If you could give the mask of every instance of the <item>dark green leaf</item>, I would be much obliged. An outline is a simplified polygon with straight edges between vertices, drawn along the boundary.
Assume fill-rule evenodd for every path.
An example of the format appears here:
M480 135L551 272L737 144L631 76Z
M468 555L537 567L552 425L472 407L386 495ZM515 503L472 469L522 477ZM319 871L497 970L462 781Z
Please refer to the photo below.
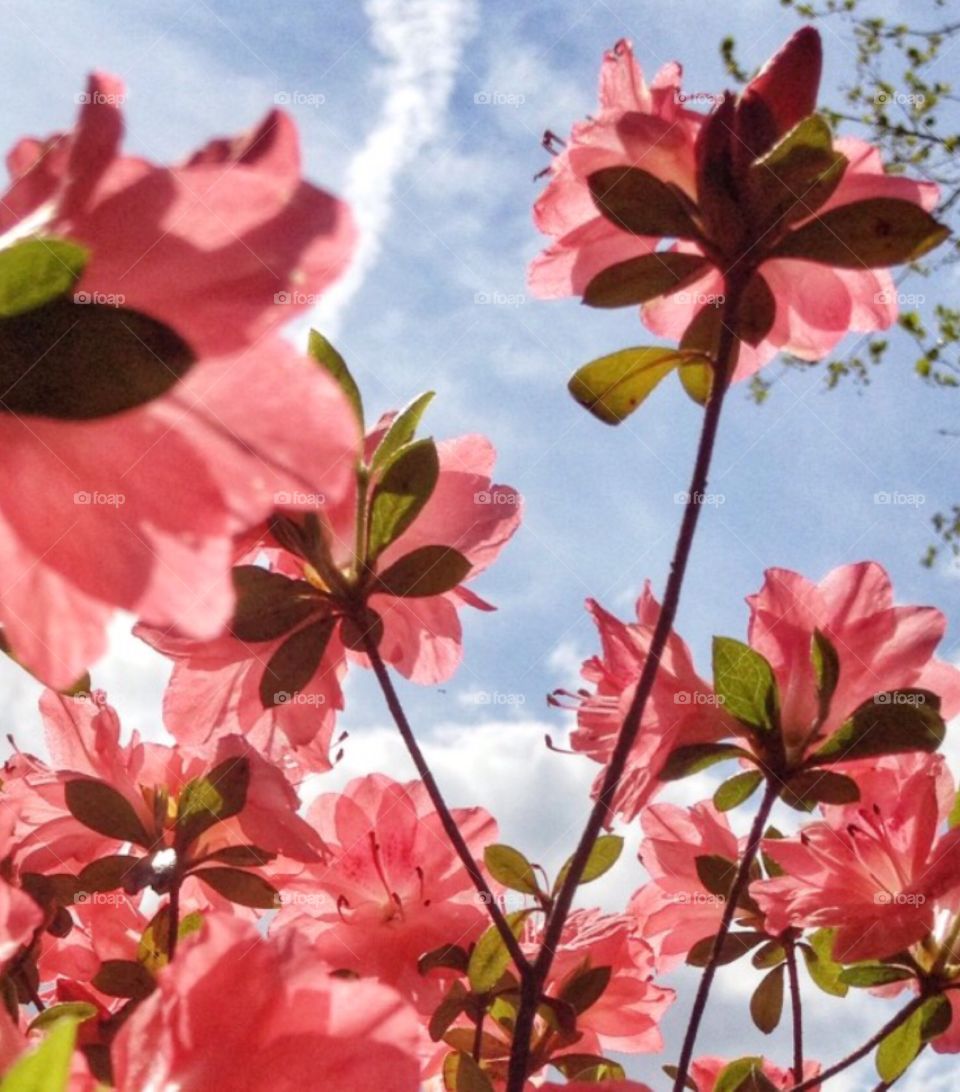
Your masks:
M85 892L108 892L123 887L130 879L141 858L131 855L114 855L98 859L82 869L77 878L78 888Z
M444 1088L451 1092L494 1092L493 1085L488 1077L468 1052L457 1052L446 1056L443 1065Z
M468 1001L468 995L461 982L454 980L445 996L431 1016L428 1026L428 1032L432 1041L439 1042L456 1019L465 1011Z
M763 776L760 771L754 769L737 774L722 783L714 793L713 800L715 807L720 811L729 811L745 801L751 796L763 781Z
M434 391L427 391L416 398L394 418L376 449L372 459L371 468L375 473L385 467L399 450L414 440L417 429L425 411L434 397Z
M773 256L796 258L849 269L880 268L913 261L937 246L949 236L950 231L919 206L907 200L883 197L866 199L831 209L788 234L774 249Z
M917 689L905 689L881 693L863 703L820 749L811 758L811 764L842 761L887 754L921 751L932 752L938 749L945 735L945 724L939 712L940 701L938 696L929 691Z
M759 273L755 273L748 282L740 299L736 322L736 334L743 341L752 346L757 346L767 337L773 326L776 314L776 300L765 278Z
M682 363L692 363L696 358L671 349L660 347L636 347L621 350L594 360L578 369L568 383L568 389L575 400L601 421L611 425L619 424L632 414L663 378Z
M769 1034L779 1025L782 1013L784 990L784 966L780 965L771 970L763 978L751 997L750 1004L751 1017L756 1027L765 1034Z
M775 940L770 940L757 949L751 960L753 967L760 969L767 969L783 963L787 959L787 954L783 944Z
M287 703L313 678L319 668L337 620L329 615L309 624L292 635L274 652L267 664L260 682L259 695L264 708L270 708Z
M833 696L839 683L840 669L839 656L834 646L819 629L815 629L812 640L811 651L811 658L817 683L819 708L818 713L818 722L823 723L828 717Z
M310 354L336 382L352 407L362 430L364 421L364 415L361 395L358 387L343 357L325 337L316 330L311 330L309 335L308 350Z
M702 771L719 762L736 758L753 759L751 753L736 745L727 743L705 743L682 746L672 751L659 775L661 781L678 780Z
M218 850L205 856L205 860L214 861L235 867L244 868L260 867L269 863L276 858L276 854L264 850L254 845L231 845Z
M623 839L620 835L606 834L598 836L592 848L582 875L579 884L583 885L599 878L612 868L620 856L623 848ZM562 867L554 883L554 891L558 891L562 886L573 859L569 858Z
M536 895L540 890L533 867L524 855L513 847L502 844L494 844L484 849L484 861L488 871L493 878L507 888L527 894Z
M185 785L179 794L176 827L176 838L179 847L187 847L214 825L238 814L245 806L250 778L250 762L245 756L235 756L225 760L212 769L203 777L192 780Z
M72 291L88 260L88 252L82 247L66 240L52 237L38 237L26 239L0 250L0 317L10 317L36 308Z
M733 962L745 955L759 944L767 939L764 934L752 931L729 932L721 945L718 964L723 965ZM715 938L711 936L702 939L692 946L686 958L687 965L698 967L705 967L710 959Z
M128 800L104 781L93 779L77 779L66 783L64 792L67 808L75 818L89 828L105 836L124 842L131 842L149 848L151 840L140 818Z
M719 855L702 855L695 858L695 865L698 877L703 887L710 893L726 899L735 878L737 870L737 863Z
M193 874L226 899L239 905L260 909L278 909L280 896L276 889L259 875L232 868L222 867L200 869Z
M430 597L450 591L464 581L472 569L471 561L454 548L440 545L429 545L420 547L401 557L378 576L377 590L402 598Z
M713 650L714 688L726 711L748 727L766 732L774 729L778 713L779 702L776 682L771 667L764 657L744 643L731 638L713 637Z
M191 350L175 331L146 315L120 307L92 303L86 304L60 298L14 317L0 319L0 408L19 415L48 417L76 421L103 417L140 406L168 392L186 373L196 360Z
M398 450L387 464L374 488L369 517L369 555L371 562L413 523L433 493L439 476L439 460L435 443L429 438L407 444Z
M595 276L588 284L584 292L583 301L589 306L607 308L637 305L678 289L702 276L710 267L710 260L701 255L667 251L644 255L614 264Z
M436 968L447 968L466 973L468 963L468 957L465 949L458 945L446 944L427 952L418 959L418 972L423 975Z
M821 769L814 769L801 772L793 776L783 788L780 796L789 806L805 811L810 811L818 803L837 805L853 803L860 799L859 789L855 781L848 776Z
M699 231L691 219L684 202L674 189L653 175L639 168L616 166L602 169L590 175L587 180L594 203L603 216L623 230L637 235L691 239L699 239Z
M612 970L609 966L587 967L573 974L563 983L558 994L559 999L570 1005L577 1015L586 1011L600 999L610 982Z
M291 579L283 574L272 572L258 566L244 565L233 569L232 576L236 599L233 618L230 624L230 632L243 642L256 642L273 640L288 632L322 608L322 601L313 587L305 581Z
M109 996L136 999L141 999L152 993L156 985L155 979L146 966L134 960L113 959L103 961L99 970L92 980L92 985L101 992Z
M482 993L493 988L509 965L511 957L496 925L491 925L479 938L470 956L468 967L468 977L472 988L475 992ZM533 911L527 909L506 914L506 921L515 937L519 937L523 929L525 921Z
M356 617L348 615L342 616L340 620L340 637L346 647L355 651L366 652L368 639L378 648L385 633L382 616L367 604L357 608Z

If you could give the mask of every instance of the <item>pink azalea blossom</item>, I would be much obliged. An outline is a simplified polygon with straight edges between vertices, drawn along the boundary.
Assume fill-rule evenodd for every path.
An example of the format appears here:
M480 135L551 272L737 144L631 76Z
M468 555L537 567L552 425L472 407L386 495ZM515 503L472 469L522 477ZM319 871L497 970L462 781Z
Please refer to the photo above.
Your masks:
M720 1058L715 1056L705 1056L692 1061L689 1074L698 1092L713 1092L718 1078L723 1071L733 1060ZM768 1061L763 1060L762 1072L775 1088L786 1092L796 1084L792 1069L781 1068ZM808 1059L803 1066L803 1079L808 1080L818 1075L822 1066L817 1062ZM818 1092L820 1084L814 1086L809 1092Z
M90 829L72 816L65 801L65 786L74 780L93 779L104 782L128 802L151 841L147 855L171 848L178 797L190 781L203 776L223 762L244 760L249 766L249 779L242 811L211 826L190 847L191 859L198 859L229 846L253 845L289 860L264 866L265 875L291 870L291 862L315 861L325 853L319 834L297 814L298 798L287 780L239 736L224 737L206 753L141 741L135 732L127 744L121 744L119 719L102 692L71 698L49 690L40 698L47 742L54 768L22 758L11 762L6 790L20 803L16 853L17 862L24 871L76 873L83 865L119 851L124 841ZM170 801L159 818L155 811L155 800L166 794Z
M671 634L663 654L642 726L615 799L614 810L629 822L661 787L657 777L671 751L679 745L714 740L731 731L731 722L718 706L711 687L696 672L689 649L679 635ZM630 703L651 642L660 609L648 582L636 604L637 622L623 623L590 599L586 605L597 626L601 642L601 654L584 662L582 676L595 688L571 694L562 691L559 696L572 700L577 710L577 725L570 738L572 748L603 764L609 759Z
M740 850L738 839L731 830L725 814L720 812L709 802L701 802L688 809L670 804L651 804L641 812L641 824L645 835L639 858L652 879L633 896L629 911L639 921L640 934L652 947L662 970L669 970L681 963L695 943L718 933L725 904L723 899L705 889L698 876L696 860L699 856L721 857L732 862L739 860Z
M94 77L74 133L18 143L8 159L15 180L0 204L2 244L38 233L63 235L88 247L91 255L77 298L112 298L171 325L199 360L169 392L140 407L86 421L5 413L0 424L8 479L0 525L0 554L5 576L0 592L0 621L17 657L48 684L65 688L105 652L105 624L118 607L161 627L175 624L195 638L213 638L223 629L234 604L229 572L233 536L267 517L279 493L321 488L334 499L347 488L356 429L349 408L335 384L270 331L296 311L273 300L295 280L303 292L317 293L343 269L350 252L353 232L345 206L300 179L296 137L288 118L272 114L256 132L235 142L217 141L181 168L162 168L118 153L121 85L108 77ZM44 503L39 508L24 481L43 491Z
M556 240L530 267L530 287L541 296L583 295L593 277L618 263L662 249L663 239L631 234L602 217L591 199L587 179L594 171L613 166L636 167L677 188L694 201L709 201L703 186L719 175L718 158L729 153L735 177L815 110L821 69L821 50L818 32L809 27L799 30L746 88L735 104L717 106L728 113L714 127L720 136L714 137L705 118L683 108L679 65L665 66L648 89L628 43L622 42L605 56L601 74L600 111L594 120L575 125L568 145L551 163L549 185L535 207L536 226ZM749 377L782 350L805 360L818 360L830 352L848 332L887 329L897 317L896 289L887 269L841 268L806 260L772 257L761 260L758 267L777 304L773 324L756 346L742 341L734 379ZM793 229L832 209L870 198L898 198L932 211L938 200L937 185L886 173L877 149L856 138L839 138L833 147L848 159L841 180L827 200L788 224ZM642 305L640 316L654 334L678 341L705 304L724 297L723 265L712 264L698 278L684 280L677 288ZM787 223L757 227L757 244L772 249ZM711 256L709 248L688 239L667 246L670 251ZM737 211L749 219L750 205L740 200ZM730 148L711 146L716 139Z
M117 1092L152 1092L175 1087L182 1092L205 1092L215 1087L251 1092L269 1088L282 1092L300 1092L308 1088L335 1088L340 1092L416 1092L419 1087L419 1023L414 1012L395 991L377 982L337 979L306 938L292 930L266 941L252 925L214 914L206 920L200 934L186 942L176 961L160 972L157 990L139 1006L120 1031L111 1049Z
M164 701L165 724L181 742L197 743L225 733L241 732L273 760L283 765L293 779L331 766L329 753L337 711L343 707L341 684L349 659L366 666L365 654L345 648L338 629L331 636L313 676L300 690L265 708L259 688L271 655L291 636L288 631L268 641L249 642L227 633L201 644L176 632L141 626L137 633L174 661L174 669ZM492 563L520 524L521 509L516 491L490 481L496 452L484 437L473 435L437 443L440 471L434 492L415 520L377 559L376 570L381 573L401 557L423 546L453 546L471 562L470 580ZM446 681L458 667L462 653L462 630L458 612L464 605L487 611L493 608L463 583L446 593L406 599L375 591L367 600L384 624L379 650L384 660L414 682L430 684ZM287 577L316 598L317 616L330 612L329 589L311 566L268 534L244 544L238 561L250 563L266 553L272 571ZM341 504L326 496L318 512L329 529L332 562L346 573L352 564L356 538L357 500L354 489ZM393 415L385 417L366 440L365 455L370 459Z
M43 916L40 909L33 899L12 883L8 874L0 879L0 972L24 945L28 945L43 922ZM5 799L0 806L0 859L6 860L14 848L15 804ZM3 1049L3 1029L0 1027L0 1054Z
M766 914L770 931L778 932L790 927L835 928L834 957L844 963L891 956L930 936L941 910L960 910L960 830L940 833L955 798L954 783L940 755L915 754L880 758L872 767L861 770L857 779L861 798L856 804L823 807L823 819L805 826L796 838L764 840L763 850L783 868L786 874L751 884L751 893Z
M439 999L439 981L420 975L416 962L422 954L446 944L466 947L486 929L490 920L471 880L449 842L422 782L400 783L376 773L350 782L342 793L322 794L307 813L331 855L326 861L307 867L286 886L273 930L295 929L309 938L313 950L331 966L388 982L428 1012ZM479 864L484 847L497 839L496 821L481 807L451 811Z

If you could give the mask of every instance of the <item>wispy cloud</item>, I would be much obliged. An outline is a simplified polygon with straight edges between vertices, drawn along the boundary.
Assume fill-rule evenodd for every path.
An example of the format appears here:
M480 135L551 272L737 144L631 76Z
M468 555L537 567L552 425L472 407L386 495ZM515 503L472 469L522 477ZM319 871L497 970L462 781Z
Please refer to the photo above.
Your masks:
M377 75L387 92L377 123L349 166L345 196L351 205L360 227L360 241L347 274L323 298L312 320L326 332L335 333L340 319L376 261L392 214L397 181L428 143L438 136L454 87L464 45L475 31L477 21L476 0L366 0L364 6L371 23L371 41L383 60Z

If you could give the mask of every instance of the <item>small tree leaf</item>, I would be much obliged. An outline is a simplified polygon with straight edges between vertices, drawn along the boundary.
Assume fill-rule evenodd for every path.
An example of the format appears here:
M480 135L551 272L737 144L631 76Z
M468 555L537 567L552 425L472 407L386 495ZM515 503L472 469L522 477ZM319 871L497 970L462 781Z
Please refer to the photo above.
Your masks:
M612 968L608 966L598 966L576 971L563 982L558 994L558 998L571 1006L574 1012L578 1015L586 1011L601 998L611 980Z
M678 289L702 276L710 267L709 259L701 255L669 251L644 255L614 264L597 274L588 284L584 292L583 302L591 307L610 308L637 305Z
M837 805L853 803L860 799L859 789L853 778L826 770L816 769L800 772L792 777L782 790L781 797L789 806L805 811L810 811L818 803Z
M903 967L880 963L860 963L843 969L839 976L841 983L858 988L869 988L914 978L916 973Z
M109 996L133 999L141 999L152 993L156 985L154 977L145 965L135 960L104 960L99 970L92 980L92 985L101 992Z
M311 329L308 342L308 352L336 382L352 407L362 430L364 422L364 413L360 391L344 359L327 338L315 330Z
M257 874L227 867L205 867L191 874L200 879L223 897L236 904L258 909L276 909L279 905L280 897L278 891L268 882Z
M323 604L316 590L306 581L296 580L251 564L233 568L232 576L236 599L233 618L230 623L230 632L242 642L256 642L273 640L290 631L322 608Z
M607 834L598 836L592 848L579 883L581 886L599 878L612 868L619 858L623 848L623 839L620 835ZM572 861L572 856L563 865L554 883L554 892L559 891L567 875Z
M751 960L753 966L758 969L767 969L783 963L787 957L787 953L782 943L775 940L770 940L757 949Z
M594 203L602 215L624 231L645 236L698 239L700 233L691 218L683 201L674 189L653 175L639 168L616 166L602 169L590 175L587 180Z
M830 763L880 755L916 751L933 752L938 749L945 735L945 724L940 714L940 699L935 693L920 689L904 689L879 693L861 705L809 760L811 764Z
M444 1087L450 1092L494 1092L494 1087L489 1078L469 1053L457 1052L447 1056L443 1064L443 1073Z
M769 1034L779 1025L782 1013L784 990L784 966L781 964L770 971L763 978L751 997L750 1004L751 1017L756 1027L765 1034Z
M385 466L373 490L369 519L369 558L371 562L412 524L432 495L439 477L439 459L435 443L430 438L412 442L399 449Z
M714 688L726 711L746 726L762 732L772 731L776 727L779 705L777 685L772 669L766 659L749 646L732 638L713 637L713 650Z
M723 812L731 810L747 800L755 791L763 781L763 776L761 772L754 769L737 774L722 783L715 792L713 798L714 805L718 810Z
M713 1092L776 1092L776 1087L763 1072L763 1059L759 1057L745 1057L730 1063L721 1071L714 1086Z
M122 888L131 878L142 858L132 855L114 855L101 858L84 867L77 876L77 888L86 893L107 892Z
M882 1081L890 1085L899 1078L915 1059L926 1042L940 1034L949 1026L952 1015L950 1003L941 994L928 998L898 1027L885 1037L878 1047L876 1055L876 1070Z
M700 855L695 858L695 866L698 878L703 887L711 894L727 899L737 873L737 863L719 855Z
M264 708L270 708L287 703L313 678L319 668L337 620L331 615L327 615L293 633L273 654L268 662L260 681L259 695Z
M488 871L494 879L509 889L536 896L539 891L536 875L532 865L522 853L510 846L502 844L494 844L484 849L484 861Z
M418 972L423 975L436 968L447 968L466 973L468 963L468 957L464 948L458 945L445 944L428 952L418 958Z
M151 840L140 818L128 800L103 780L83 778L67 782L64 787L66 805L71 814L81 823L100 834L124 842L132 842L147 848L151 846Z
M611 425L619 424L634 412L665 376L682 363L687 364L694 362L698 358L662 347L633 347L603 356L579 368L568 383L568 389L575 400L601 421Z
M378 576L376 590L401 598L419 598L443 594L454 589L467 578L472 568L470 560L454 548L440 545L428 545L420 547L401 557Z
M752 931L729 932L723 941L717 963L723 965L733 962L745 955L759 944L769 939L763 933ZM686 958L686 964L696 967L705 967L709 961L715 938L711 936L702 939L692 946Z
M840 663L838 654L832 643L819 629L814 629L811 647L811 658L817 683L819 708L818 719L822 724L829 715L831 703L839 681L840 673Z
M181 791L178 800L176 828L176 839L179 847L185 848L216 824L236 815L245 807L250 779L250 762L245 756L235 756L225 760L212 769L203 777L189 781Z
M750 752L736 745L727 743L705 743L682 746L672 751L659 775L660 780L665 781L678 780L702 771L719 762L736 758L754 759Z
M35 237L26 239L0 250L0 317L10 317L33 309L71 292L85 267L90 254L82 247L68 240L52 237Z
M841 980L842 966L833 959L832 951L835 929L822 928L814 932L809 938L809 943L800 945L808 972L812 980L821 990L829 995L843 997L848 993L848 985Z
M230 845L217 850L205 856L205 861L214 861L235 867L244 868L262 867L275 859L277 855L254 845Z
M413 441L418 427L425 411L435 396L434 391L427 391L417 397L402 410L394 418L373 454L370 468L376 473L385 467L399 450Z
M55 1003L42 1011L28 1024L28 1031L41 1030L46 1030L58 1021L66 1017L75 1019L77 1023L81 1023L93 1017L97 1016L99 1011L96 1005L88 1002L79 1001Z
M472 988L475 992L482 993L492 989L509 965L511 957L496 925L491 925L480 937L471 953L468 965L468 977ZM508 913L505 920L515 936L519 938L526 920L533 911L528 909Z
M17 1059L6 1072L0 1082L0 1092L68 1092L75 1039L78 1024L75 1018L66 1016L56 1021L38 1046Z

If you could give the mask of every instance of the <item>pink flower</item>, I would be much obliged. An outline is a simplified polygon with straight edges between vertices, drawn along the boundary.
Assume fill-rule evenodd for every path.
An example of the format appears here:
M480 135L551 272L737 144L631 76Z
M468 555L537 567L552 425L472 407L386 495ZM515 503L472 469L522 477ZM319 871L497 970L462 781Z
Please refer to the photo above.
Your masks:
M43 916L36 902L11 882L8 873L0 881L0 973L4 970L11 959L25 946L29 944L43 923ZM5 799L0 805L0 859L6 860L14 847L15 805ZM3 1051L4 1028L0 1026L0 1055Z
M269 701L263 699L267 665L294 633L348 608L304 555L293 552L291 537L303 534L293 519L286 519L287 534L279 539L276 531L244 544L239 560L250 562L266 553L276 580L263 594L281 604L294 594L313 607L277 626L266 640L255 640L239 627L205 644L154 628L139 628L140 636L174 660L174 671L164 701L165 724L180 741L195 743L229 732L241 732L296 780L306 772L330 768L329 750L337 711L343 707L341 684L348 658L367 666L364 652L346 648L342 628L326 629L310 675L293 687L280 679L266 687ZM422 684L440 683L454 674L462 654L461 607L493 610L463 582L443 593L401 597L377 589L377 578L404 556L425 547L452 547L469 561L469 580L489 566L519 526L521 507L515 490L491 482L495 452L486 438L473 435L437 443L439 474L433 493L413 522L364 569L367 607L382 621L381 656L407 678ZM326 496L316 512L328 530L330 562L346 579L354 580L358 495L353 489L342 503ZM364 454L370 461L394 415L388 415L367 437Z
M216 1086L247 1092L268 1088L283 1092L300 1092L307 1088L335 1088L340 1092L418 1092L420 1067L417 1056L419 1025L415 1013L394 990L372 981L350 981L334 977L306 939L293 930L266 941L252 925L213 914L195 939L186 942L177 960L160 973L158 989L140 1005L119 1032L111 1051L118 1092L144 1092L175 1087L183 1092L204 1092Z
M718 1078L725 1068L731 1064L732 1059L724 1059L714 1056L705 1056L694 1060L691 1064L689 1075L698 1092L713 1092ZM796 1084L792 1070L778 1067L762 1058L762 1072L775 1088L787 1091ZM818 1062L807 1060L803 1068L803 1079L807 1080L818 1075L821 1067ZM815 1085L810 1092L818 1092L820 1085Z
M842 806L823 806L823 820L805 826L796 838L764 840L763 850L785 870L785 875L753 883L750 891L765 913L771 933L791 927L835 928L834 958L846 963L893 955L925 939L932 931L941 909L960 910L960 830L938 833L956 797L953 782L941 756L915 754L885 757L859 773L860 802Z
M639 859L652 878L632 898L629 911L639 923L640 934L652 947L662 970L669 970L681 962L696 943L718 932L725 904L723 899L705 889L698 876L696 858L702 856L721 857L733 863L740 858L739 843L725 816L709 802L701 802L688 809L670 804L651 804L641 812L641 822L645 836Z
M658 776L671 751L679 745L716 740L731 730L731 722L717 704L710 686L697 674L687 645L677 634L671 634L661 660L643 723L615 799L614 810L630 822L660 788ZM584 662L582 676L595 687L592 692L583 690L575 694L560 692L560 696L572 700L577 710L577 726L569 738L572 748L603 764L609 759L630 703L651 642L660 609L648 582L636 605L637 623L623 623L590 599L586 604L597 626L601 641L601 654Z
M601 110L596 120L575 126L568 146L550 165L551 181L535 208L536 226L557 240L530 268L530 286L541 296L581 295L605 307L633 301L641 303L641 318L653 333L679 341L696 317L724 300L726 272L737 269L748 283L754 313L761 295L776 305L755 331L743 325L735 379L752 375L780 350L810 361L824 357L849 332L889 328L897 314L895 285L885 267L905 259L861 259L853 250L819 258L794 257L793 236L827 213L858 202L891 198L931 211L938 201L937 185L885 173L878 151L863 141L842 137L833 147L846 160L831 161L828 129L811 120L807 137L822 158L812 176L787 175L785 192L770 192L776 170L762 160L781 139L814 114L821 71L821 47L818 32L807 26L796 33L736 100L720 96L709 118L683 109L679 66L666 66L648 91L627 42L605 56L601 79ZM614 302L600 302L591 283L600 273L627 278L629 260L659 251L663 238L630 232L600 215L587 183L591 174L608 167L638 168L680 193L690 229L663 251L685 263L673 282ZM929 219L930 235L918 243L918 255L944 237Z
M239 736L223 737L208 753L141 742L135 732L127 745L120 744L120 721L101 692L75 699L48 690L41 699L47 742L55 768L22 759L13 763L7 790L21 805L15 856L22 870L34 872L75 872L102 857L118 854L130 837L94 829L77 819L68 804L68 791L79 782L94 782L113 794L112 814L117 811L116 801L132 816L123 829L139 824L142 833L129 852L141 859L124 879L135 891L151 886L160 891L169 886L164 879L173 868L195 871L202 861L231 847L254 846L268 855L257 872L267 878L281 879L300 868L292 863L315 861L326 851L318 834L296 813L300 802L288 781ZM185 842L178 840L178 819L188 800L187 786L220 768L241 777L245 788L233 790L240 809L208 824Z
M818 585L797 573L781 569L767 570L763 587L747 600L751 609L748 643L771 663L779 688L783 738L794 756L806 755L835 733L852 712L881 692L913 688L930 690L940 696L942 717L948 719L960 711L960 671L933 655L947 628L945 616L933 607L895 606L890 578L881 566L873 561L836 567ZM816 628L833 644L839 658L839 676L827 717L818 728L817 689L810 649Z
M121 85L110 77L94 77L75 132L45 141L22 140L9 156L14 182L0 204L3 245L38 232L61 235L89 247L90 257L75 300L109 298L170 324L198 361L166 394L126 411L84 420L45 415L50 402L41 401L39 413L5 412L0 423L8 480L0 523L0 556L5 576L0 592L0 621L18 659L51 686L67 687L105 650L105 624L118 607L162 628L174 624L198 640L220 633L234 606L229 571L233 536L264 519L275 506L277 492L318 488L336 499L347 487L356 429L345 400L331 381L268 331L297 310L275 304L274 295L294 282L315 294L342 270L351 249L352 229L344 206L300 180L296 137L288 119L275 113L253 134L233 143L217 141L180 168L166 169L119 154ZM44 493L43 506L20 483L29 480Z
M331 854L327 861L307 867L287 886L274 930L295 929L309 938L313 950L331 966L388 982L428 1012L439 998L439 983L418 973L417 960L422 955L445 944L466 946L488 928L489 918L471 880L449 842L422 782L397 783L385 775L375 774L350 781L343 793L322 794L310 807L308 816ZM479 864L484 846L496 840L496 821L481 808L468 808L451 812Z

